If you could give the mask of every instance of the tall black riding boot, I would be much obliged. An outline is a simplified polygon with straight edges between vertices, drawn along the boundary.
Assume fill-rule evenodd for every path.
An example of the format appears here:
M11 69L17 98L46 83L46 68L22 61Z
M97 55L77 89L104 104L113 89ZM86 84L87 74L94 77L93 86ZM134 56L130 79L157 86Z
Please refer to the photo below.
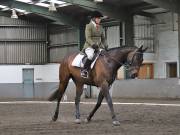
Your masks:
M88 78L88 71L90 67L92 61L90 60L86 57L83 61L84 65L84 66L81 70L81 76L84 78Z

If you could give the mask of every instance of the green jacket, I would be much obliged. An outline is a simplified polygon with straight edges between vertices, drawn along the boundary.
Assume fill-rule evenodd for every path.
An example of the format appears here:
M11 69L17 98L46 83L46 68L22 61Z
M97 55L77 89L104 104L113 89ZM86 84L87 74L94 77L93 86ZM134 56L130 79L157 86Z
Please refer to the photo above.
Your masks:
M107 43L104 35L102 26L99 26L98 31L92 22L90 22L90 23L86 25L85 34L86 41L85 42L83 50L87 48L93 46L91 45L95 44L99 46L99 48L105 49L107 47Z

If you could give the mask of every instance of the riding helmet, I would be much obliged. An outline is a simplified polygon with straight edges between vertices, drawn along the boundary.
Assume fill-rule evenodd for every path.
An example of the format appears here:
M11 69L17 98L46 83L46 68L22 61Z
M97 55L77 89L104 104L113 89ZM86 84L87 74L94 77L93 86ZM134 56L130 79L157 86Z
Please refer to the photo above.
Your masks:
M103 17L102 13L98 11L94 10L96 11L92 11L90 17L91 15L91 18L99 17Z

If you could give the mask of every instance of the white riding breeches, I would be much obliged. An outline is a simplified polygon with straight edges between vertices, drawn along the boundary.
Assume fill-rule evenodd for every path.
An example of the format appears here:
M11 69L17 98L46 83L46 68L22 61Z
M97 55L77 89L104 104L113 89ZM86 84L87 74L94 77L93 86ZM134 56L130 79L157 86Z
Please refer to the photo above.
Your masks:
M94 52L95 50L93 48L89 47L85 49L85 52L89 60L92 60L94 56Z

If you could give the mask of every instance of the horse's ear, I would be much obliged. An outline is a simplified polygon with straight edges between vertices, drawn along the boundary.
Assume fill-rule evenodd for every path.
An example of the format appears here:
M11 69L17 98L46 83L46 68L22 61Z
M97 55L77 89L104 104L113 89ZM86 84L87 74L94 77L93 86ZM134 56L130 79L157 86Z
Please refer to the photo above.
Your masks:
M142 52L144 52L149 48L147 47L143 49L142 48Z
M138 50L142 50L143 46L144 45L141 45Z
M140 46L140 47L135 50L135 52L141 52L143 47L143 45Z
M147 47L143 49L143 45L141 45L138 49L139 51L144 52L149 48Z

